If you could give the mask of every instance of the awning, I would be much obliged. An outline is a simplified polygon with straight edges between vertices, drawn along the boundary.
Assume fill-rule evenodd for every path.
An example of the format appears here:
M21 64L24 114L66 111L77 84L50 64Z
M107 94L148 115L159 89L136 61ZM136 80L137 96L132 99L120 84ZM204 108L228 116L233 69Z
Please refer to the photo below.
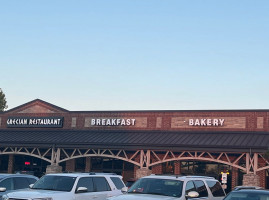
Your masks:
M269 132L202 132L162 131L112 130L74 130L44 129L40 130L36 129L28 130L23 130L14 129L10 130L0 130L0 147L51 147L51 146L67 148L88 148L136 150L140 149L163 150L185 150L206 151L247 152L251 151L254 152L263 152L268 150L269 140Z

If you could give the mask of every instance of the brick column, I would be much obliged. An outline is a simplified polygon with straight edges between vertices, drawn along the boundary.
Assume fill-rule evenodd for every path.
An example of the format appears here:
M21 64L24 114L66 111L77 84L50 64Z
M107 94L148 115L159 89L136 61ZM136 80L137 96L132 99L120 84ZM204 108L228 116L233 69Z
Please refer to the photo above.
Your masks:
M67 160L66 163L66 171L69 172L74 172L75 170L75 159L70 159L72 160Z
M91 170L91 157L86 157L86 161L85 172L90 172Z
M258 171L257 174L259 176L260 182L260 187L261 187L265 188L266 186L266 171L264 170L260 171Z
M237 185L238 187L238 168L233 167L232 170L232 175L231 173L232 178L231 189L234 189Z
M12 154L9 155L8 168L8 173L13 173L13 167L14 159L14 155Z
M174 174L178 174L177 175L181 174L181 162L179 161L174 161Z
M263 171L258 171L257 174L260 178L260 187L266 188L266 170L261 170ZM262 159L261 158L258 160L259 166L260 167L264 167L266 166L266 162Z
M162 164L160 164L152 166L152 174L162 174Z
M141 176L138 174L140 174L139 169L140 169L139 166L135 165L134 166L134 178L137 179L137 177ZM138 155L135 159L136 162L139 162L139 158Z

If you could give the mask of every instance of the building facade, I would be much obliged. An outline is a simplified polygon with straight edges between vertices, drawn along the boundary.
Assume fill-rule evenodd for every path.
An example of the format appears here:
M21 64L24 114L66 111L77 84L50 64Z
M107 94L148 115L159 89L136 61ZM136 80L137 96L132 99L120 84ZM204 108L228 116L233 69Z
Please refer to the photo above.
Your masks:
M0 172L7 172L12 173L25 171L34 173L35 175L40 176L45 173L71 171L87 172L92 171L113 172L123 175L124 180L135 179L150 174L189 174L213 176L221 181L222 173L228 174L227 181L223 181L229 190L238 185L256 185L268 188L268 175L269 163L268 159L269 131L269 110L236 110L160 111L70 111L41 100L37 99L4 112L0 112Z

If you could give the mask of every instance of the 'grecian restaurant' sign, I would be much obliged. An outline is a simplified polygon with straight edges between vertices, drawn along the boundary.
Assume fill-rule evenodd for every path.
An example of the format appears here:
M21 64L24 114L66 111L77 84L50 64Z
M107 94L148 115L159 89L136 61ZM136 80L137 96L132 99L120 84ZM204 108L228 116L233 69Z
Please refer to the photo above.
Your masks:
M31 127L36 128L40 127L43 128L47 127L50 128L59 128L63 127L63 117L9 117L7 120L7 127L12 127L19 128L19 127L23 128L27 128Z

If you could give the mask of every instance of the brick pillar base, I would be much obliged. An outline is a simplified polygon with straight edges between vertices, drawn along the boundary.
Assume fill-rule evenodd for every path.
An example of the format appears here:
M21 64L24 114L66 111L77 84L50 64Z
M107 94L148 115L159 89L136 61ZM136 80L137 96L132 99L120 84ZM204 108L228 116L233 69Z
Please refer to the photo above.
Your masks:
M13 173L13 167L14 159L14 155L12 154L9 155L8 168L8 173Z
M48 165L46 169L46 174L53 173L61 173L62 171L62 167L58 165L54 164L52 165Z
M135 179L138 179L142 177L150 175L152 172L151 170L144 168L140 169L138 169L136 170Z
M243 177L243 185L246 186L260 186L260 176L255 174L244 174Z

